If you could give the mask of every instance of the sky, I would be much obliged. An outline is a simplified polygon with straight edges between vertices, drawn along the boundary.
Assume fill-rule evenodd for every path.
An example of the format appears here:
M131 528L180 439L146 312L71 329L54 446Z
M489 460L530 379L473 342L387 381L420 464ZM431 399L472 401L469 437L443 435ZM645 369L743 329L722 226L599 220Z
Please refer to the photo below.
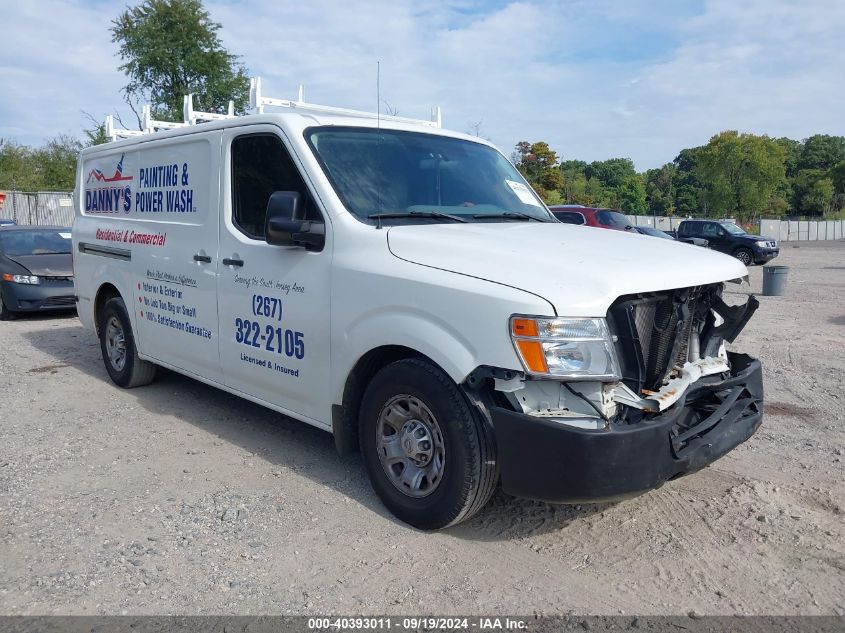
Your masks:
M255 75L261 76L265 95L293 99L301 83L310 102L373 111L376 107L376 64L380 63L380 98L401 116L427 118L433 105L442 107L444 127L487 137L509 155L517 141L547 141L562 159L600 160L612 157L630 157L640 171L670 162L682 148L704 144L713 135L725 129L801 139L816 133L845 135L845 2L837 0L547 0L509 2L502 0L205 0L212 19L222 24L221 41ZM71 0L0 0L0 137L35 146L59 134L80 135L90 124L83 111L100 120L115 111L132 120L119 92L125 82L108 29L127 3Z

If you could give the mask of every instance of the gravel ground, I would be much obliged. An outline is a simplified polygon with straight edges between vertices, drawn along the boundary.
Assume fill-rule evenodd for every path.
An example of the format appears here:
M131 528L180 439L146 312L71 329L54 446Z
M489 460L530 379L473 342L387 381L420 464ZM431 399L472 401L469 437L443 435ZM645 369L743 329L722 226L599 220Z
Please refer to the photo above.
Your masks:
M393 520L372 493L358 457L337 458L329 435L174 373L163 372L154 385L126 392L112 385L103 368L97 341L72 317L34 318L0 325L0 614L300 614L311 613L470 614L474 613L563 614L845 614L845 431L845 242L785 247L777 263L792 266L787 297L761 297L761 308L735 345L764 361L767 400L764 424L752 439L707 469L634 499L607 505L557 506L496 495L488 507L468 523L434 534L420 533ZM751 270L751 289L761 287L761 267Z

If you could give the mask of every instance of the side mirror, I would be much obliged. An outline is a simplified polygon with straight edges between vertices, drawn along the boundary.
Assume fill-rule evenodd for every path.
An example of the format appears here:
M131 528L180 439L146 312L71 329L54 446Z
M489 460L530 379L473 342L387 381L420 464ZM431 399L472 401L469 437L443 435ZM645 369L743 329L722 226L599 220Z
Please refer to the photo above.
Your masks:
M300 246L308 250L321 251L325 244L325 223L305 219L305 206L300 192L278 191L271 195L267 205L265 224L265 240L268 244L286 246Z

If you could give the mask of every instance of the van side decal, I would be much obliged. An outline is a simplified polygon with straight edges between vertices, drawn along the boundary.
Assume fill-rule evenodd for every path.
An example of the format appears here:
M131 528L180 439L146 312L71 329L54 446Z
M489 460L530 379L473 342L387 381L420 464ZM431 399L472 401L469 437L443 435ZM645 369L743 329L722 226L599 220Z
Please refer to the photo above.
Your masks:
M104 246L80 242L78 246L79 253L89 254L128 261L130 261L132 255L130 250Z
M133 181L133 175L124 175L124 162L125 154L122 154L112 176L107 176L100 168L92 168L87 175L84 205L86 213L111 214L121 211L129 213L131 209L132 190L130 184L122 185L120 181Z

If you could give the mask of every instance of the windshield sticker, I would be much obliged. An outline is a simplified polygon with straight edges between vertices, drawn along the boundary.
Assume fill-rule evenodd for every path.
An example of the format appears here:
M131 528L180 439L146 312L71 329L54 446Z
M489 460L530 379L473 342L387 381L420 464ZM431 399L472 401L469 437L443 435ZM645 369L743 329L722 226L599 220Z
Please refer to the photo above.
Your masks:
M519 182L505 179L505 181L510 188L522 203L539 207L541 206L527 186Z
M61 232L59 233L60 237L61 237L65 239L71 239L71 233Z

